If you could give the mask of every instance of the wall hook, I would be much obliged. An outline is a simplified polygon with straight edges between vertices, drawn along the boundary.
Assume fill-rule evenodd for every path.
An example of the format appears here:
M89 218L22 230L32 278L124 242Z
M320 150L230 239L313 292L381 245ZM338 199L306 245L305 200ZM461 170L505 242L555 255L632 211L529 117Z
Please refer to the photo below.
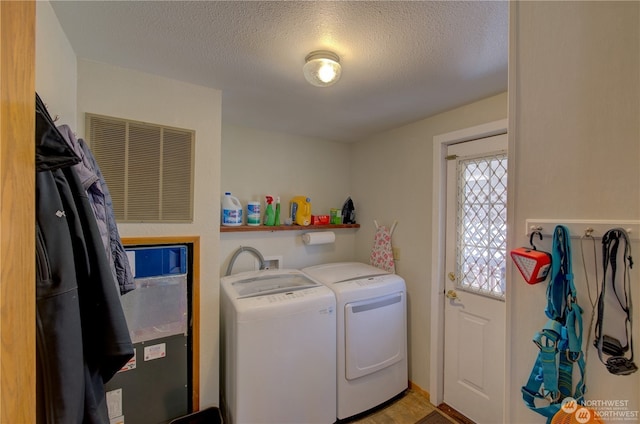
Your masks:
M533 242L533 237L536 235L538 235L541 241L543 240L543 236L541 232L537 230L532 232L531 231L530 239L530 243L531 247L533 250L537 250L537 249Z

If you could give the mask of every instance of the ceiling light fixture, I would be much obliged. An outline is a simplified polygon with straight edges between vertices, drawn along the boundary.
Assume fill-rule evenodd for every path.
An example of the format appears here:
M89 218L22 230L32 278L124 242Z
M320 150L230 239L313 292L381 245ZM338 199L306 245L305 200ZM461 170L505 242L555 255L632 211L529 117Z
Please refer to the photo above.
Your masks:
M304 75L307 81L311 84L318 87L325 87L330 86L336 83L340 77L341 73L341 66L339 62L339 58L335 53L328 51L320 50L309 53L305 59L305 64L303 68Z

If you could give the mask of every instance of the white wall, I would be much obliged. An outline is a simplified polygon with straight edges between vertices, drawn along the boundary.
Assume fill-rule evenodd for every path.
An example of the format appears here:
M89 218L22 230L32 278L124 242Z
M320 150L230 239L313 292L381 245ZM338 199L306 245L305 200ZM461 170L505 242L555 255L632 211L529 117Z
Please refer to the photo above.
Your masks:
M59 115L58 124L67 124L74 129L79 137L84 137L84 113L89 112L196 130L194 208L194 222L189 224L131 224L119 225L121 237L195 235L200 237L201 258L200 283L201 320L200 351L200 407L218 405L218 315L217 311L219 287L218 219L220 180L220 141L221 91L102 64L77 60L49 2L36 2L36 89L45 102L52 116Z
M218 274L219 240L218 227L220 172L221 91L93 62L77 61L75 54L62 30L49 2L37 2L36 51L36 89L46 103L52 116L59 115L57 123L70 125L80 138L84 136L84 113L89 112L196 130L194 206L194 222L189 224L130 224L118 225L122 237L200 235L201 260L200 297L201 302L200 373L200 407L218 405L218 306L219 283Z
M514 219L515 242L523 245L529 242L522 233L527 218L569 219L640 220L640 2L518 2L512 4L509 101L510 105L510 161L515 171L508 177L515 184ZM511 274L510 311L511 366L508 372L508 422L543 422L541 416L528 410L522 402L520 389L526 382L538 351L531 339L546 322L544 311L546 304L545 285L528 286L513 269ZM606 372L593 347L588 347L587 386L586 400L630 401L623 409L637 413L640 408L640 372L627 376L614 376ZM586 339L591 312L580 252L580 240L575 237L572 241L575 282L580 304L585 310L584 317ZM636 307L633 318L637 365L640 348L640 315ZM633 302L640 305L639 273L636 266L631 275ZM591 243L584 243L592 291L595 283ZM640 243L634 242L632 247L636 257L640 251ZM551 240L545 240L540 246L549 250Z
M194 219L192 223L174 224L119 224L121 237L196 235L200 237L201 256L200 261L200 407L218 405L218 381L219 375L218 358L219 342L218 307L219 297L218 261L219 227L216 222L219 209L221 117L221 91L99 63L80 60L78 64L78 123L78 136L84 135L84 113L93 113L194 130L196 134L195 153Z
M248 201L261 201L262 213L265 208L264 195L281 196L281 218L282 224L289 210L289 200L298 194L311 197L312 213L329 215L329 208L340 208L351 193L351 159L349 145L315 138L302 137L223 124L222 137L221 192L229 191L242 202L246 222L246 206ZM229 261L234 251L241 245L255 247L265 256L282 256L286 268L298 268L325 262L352 260L357 229L335 229L336 242L329 245L306 246L300 239L305 230L276 232L221 233L220 254L221 269L219 275L224 275ZM241 254L234 265L232 273L254 269L255 261L251 255ZM359 200L355 197L357 212Z
M375 232L374 219L380 224L390 227L396 219L398 223L393 235L393 246L400 249L400 257L396 264L396 272L406 280L408 297L409 319L409 379L424 390L428 390L430 374L429 366L430 356L431 261L432 177L432 166L433 136L505 118L507 114L507 94L503 93L369 138L352 146L352 191L359 201L358 219L362 226L359 230L356 241L356 260L368 262Z
M77 59L69 42L65 35L49 2L37 1L36 6L36 90L46 105L52 117L58 116L57 125L66 124L72 128L76 128Z

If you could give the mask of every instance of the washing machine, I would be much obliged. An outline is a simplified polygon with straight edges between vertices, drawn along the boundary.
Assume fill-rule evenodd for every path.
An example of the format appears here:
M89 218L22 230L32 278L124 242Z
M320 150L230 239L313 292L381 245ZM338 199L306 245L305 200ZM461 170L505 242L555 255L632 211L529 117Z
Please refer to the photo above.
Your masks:
M404 392L408 385L406 287L403 278L367 264L354 262L341 262L325 264L303 268L302 271L331 288L336 295L337 309L337 419L342 420L367 411Z
M298 270L281 269L244 272L221 278L221 401L225 422L233 424L334 423L336 414L336 299L334 293L324 285Z

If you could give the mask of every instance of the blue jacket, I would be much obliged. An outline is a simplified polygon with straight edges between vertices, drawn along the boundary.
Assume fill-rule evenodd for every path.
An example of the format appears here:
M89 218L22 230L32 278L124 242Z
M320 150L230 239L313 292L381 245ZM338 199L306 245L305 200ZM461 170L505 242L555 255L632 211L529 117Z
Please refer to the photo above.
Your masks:
M134 280L126 252L121 241L114 214L111 196L96 160L84 140L78 139L68 125L62 125L58 128L67 143L79 157L81 161L73 166L81 181L84 188L87 192L98 226L107 257L119 287L120 294L125 294L135 288Z

